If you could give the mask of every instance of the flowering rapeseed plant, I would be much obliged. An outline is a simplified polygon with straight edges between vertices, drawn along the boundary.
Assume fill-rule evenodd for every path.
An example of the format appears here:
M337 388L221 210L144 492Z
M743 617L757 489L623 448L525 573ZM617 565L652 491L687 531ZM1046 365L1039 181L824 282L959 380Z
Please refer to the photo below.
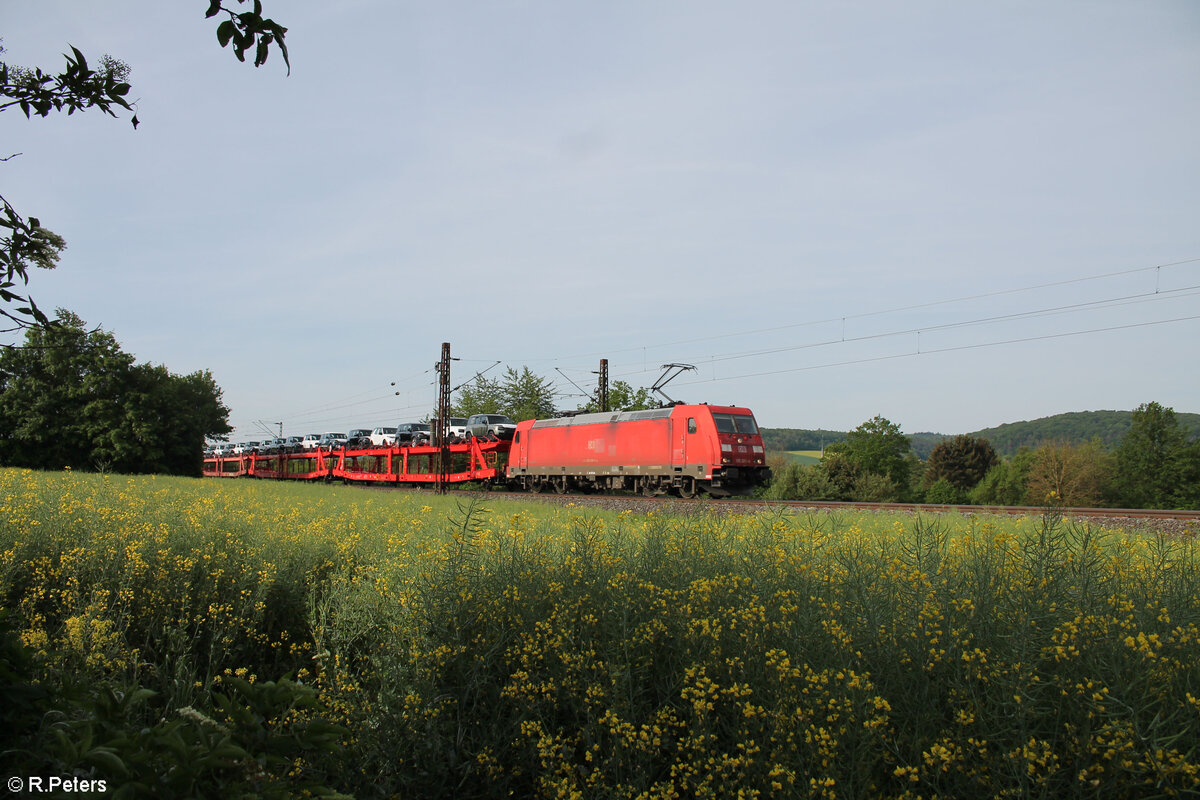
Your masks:
M359 796L688 797L1182 796L1194 794L1200 775L1200 591L1196 539L1074 525L1053 514L1020 520L851 514L640 514L324 486L32 473L0 470L0 573L5 602L44 682L66 674L150 686L163 717L229 725L234 714L212 699L228 685L252 687L291 676L344 732L336 761L314 752L294 756L278 780L321 779ZM314 719L318 707L306 704L271 719L280 732Z

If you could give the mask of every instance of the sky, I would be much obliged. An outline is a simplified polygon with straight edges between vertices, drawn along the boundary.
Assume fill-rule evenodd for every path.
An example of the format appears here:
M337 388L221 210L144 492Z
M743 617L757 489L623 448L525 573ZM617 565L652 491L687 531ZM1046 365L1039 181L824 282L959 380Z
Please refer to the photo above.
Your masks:
M651 387L668 362L694 365L665 387L672 400L749 406L762 426L848 430L879 414L910 432L959 433L1071 411L1132 408L1153 400L1185 413L1200 411L1200 3L1189 2L650 2L455 2L263 0L264 13L287 27L290 75L277 52L258 70L219 47L205 0L0 0L0 32L8 63L59 70L71 45L95 61L106 52L128 63L140 127L96 111L28 120L16 109L0 114L1 162L0 194L68 240L58 269L33 273L28 290L42 309L64 308L113 333L128 353L177 373L212 370L239 440L375 426L422 419L436 406L435 367L443 341L451 343L453 386L525 366L555 384L561 410L581 406L605 357L611 379Z

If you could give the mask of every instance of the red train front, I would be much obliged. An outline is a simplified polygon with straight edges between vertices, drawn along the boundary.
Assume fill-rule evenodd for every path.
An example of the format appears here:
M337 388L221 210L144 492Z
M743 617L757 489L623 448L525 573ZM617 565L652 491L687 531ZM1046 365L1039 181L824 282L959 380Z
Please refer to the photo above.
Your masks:
M771 480L761 437L751 410L739 406L677 405L644 411L608 412L520 422L514 435L506 473L511 485L532 490L552 488L556 491L626 489L651 495L675 492L687 498L703 491L715 495L746 494Z

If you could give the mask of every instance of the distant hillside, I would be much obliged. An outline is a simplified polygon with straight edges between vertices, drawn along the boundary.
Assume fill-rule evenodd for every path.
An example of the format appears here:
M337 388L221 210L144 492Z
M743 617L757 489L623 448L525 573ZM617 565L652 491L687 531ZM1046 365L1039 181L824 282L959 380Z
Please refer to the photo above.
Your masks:
M762 428L761 431L766 449L771 452L820 451L826 446L845 439L848 433L839 431L803 429ZM920 433L911 435L913 451L922 459L927 459L932 448L946 437L942 434L932 433Z
M971 435L987 438L999 454L1006 456L1014 454L1022 447L1035 447L1044 441L1063 440L1071 442L1085 442L1097 437L1109 449L1118 445L1132 426L1132 411L1103 411L1071 412L1033 420L1005 424L975 432ZM1200 435L1200 414L1176 412L1176 419L1192 439Z
M846 439L846 432L800 429L761 428L765 449L772 451L820 451L827 445Z
M1065 413L1029 421L1016 422L969 433L987 439L1001 456L1012 456L1022 447L1035 447L1046 441L1061 440L1078 443L1097 438L1108 448L1116 447L1132 425L1132 411L1086 411ZM819 450L823 447L846 437L846 432L819 430L762 428L765 447L771 451ZM922 459L927 459L934 446L950 435L924 432L910 435L915 453ZM1200 438L1200 414L1176 412L1176 418L1191 438Z

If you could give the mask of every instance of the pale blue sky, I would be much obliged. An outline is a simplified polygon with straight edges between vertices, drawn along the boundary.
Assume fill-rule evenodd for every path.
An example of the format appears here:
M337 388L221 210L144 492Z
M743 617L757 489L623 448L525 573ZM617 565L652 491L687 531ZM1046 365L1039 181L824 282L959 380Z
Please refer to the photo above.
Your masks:
M667 361L697 365L667 388L678 399L749 405L764 426L848 429L879 413L910 431L957 433L1071 410L1131 408L1146 400L1200 412L1200 295L1200 123L1200 5L1190 2L813 3L809 2L412 3L264 0L266 13L289 27L292 75L276 56L258 71L220 50L203 1L1 0L0 29L11 63L57 67L68 44L129 62L141 128L97 114L29 120L11 110L0 117L4 154L23 154L0 166L3 196L65 237L70 245L57 272L33 275L32 293L42 307L64 306L112 331L131 353L179 372L210 368L223 389L239 439L257 438L262 422L284 421L287 435L394 423L424 416L437 398L431 369L443 341L452 342L456 384L496 361L529 367L576 394L556 368L587 387L605 355L613 378L649 386Z

